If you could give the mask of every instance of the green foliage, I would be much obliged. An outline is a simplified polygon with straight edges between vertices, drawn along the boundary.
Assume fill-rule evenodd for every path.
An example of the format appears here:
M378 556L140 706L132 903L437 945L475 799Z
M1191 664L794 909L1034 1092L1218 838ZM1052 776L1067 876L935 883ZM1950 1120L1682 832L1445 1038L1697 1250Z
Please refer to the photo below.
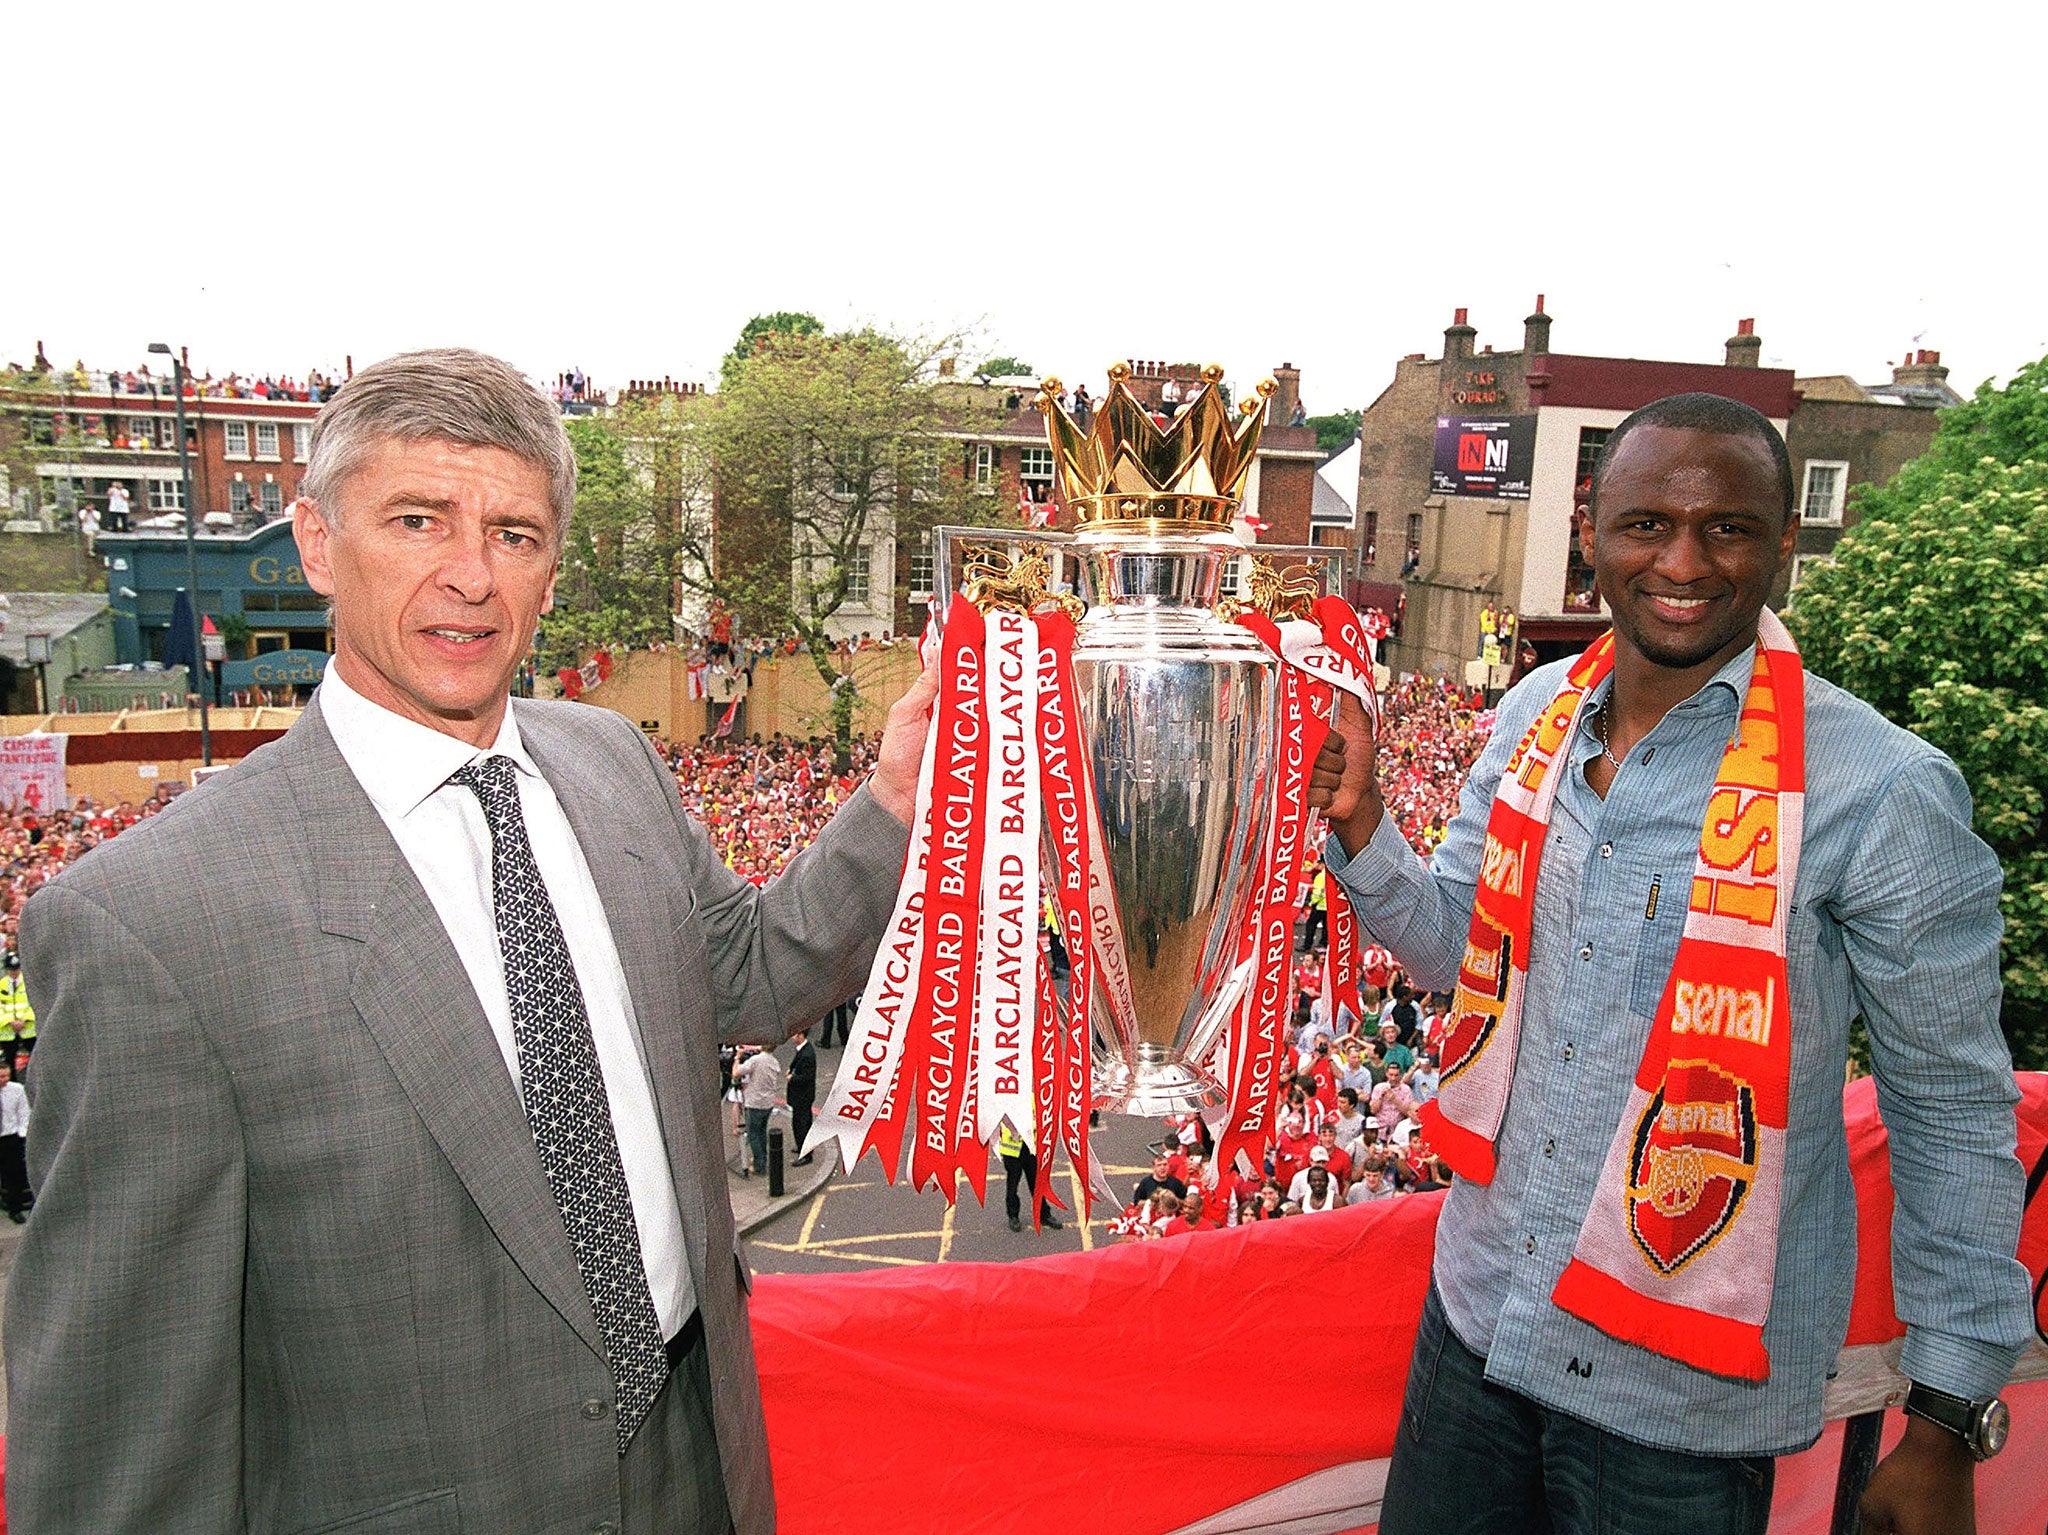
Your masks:
M1307 425L1315 430L1319 449L1326 455L1339 451L1350 443L1359 433L1362 422L1362 409L1347 409L1331 414L1311 416L1307 418Z
M914 547L934 525L1001 522L1008 508L964 474L964 441L986 423L993 406L976 391L942 387L933 377L938 357L957 354L957 337L931 341L864 330L836 335L778 334L766 338L744 370L707 403L703 431L716 471L721 537L695 566L686 561L684 585L735 609L743 632L794 634L835 696L835 732L843 742L850 729L854 682L833 650L830 622L856 599L852 583L859 553L890 533L898 546ZM879 593L890 573L871 568L871 586ZM703 573L693 588L690 570Z
M578 461L577 507L563 555L554 608L541 622L537 659L544 672L575 665L597 649L629 650L672 637L671 613L682 541L679 510L687 490L677 457L657 431L663 414L673 412L676 397L656 397L653 401L627 400L608 416L570 419L566 425Z
M1005 355L989 359L981 364L976 373L990 378L1024 376L1037 376L1030 364L1012 356Z
M1789 617L1809 667L1850 690L1951 756L1970 784L1977 830L2004 864L2004 1025L2019 1065L2048 1068L2048 647L2048 358L2024 368L2004 389L1981 388L1974 400L1945 414L1929 451L1858 503L1861 519L1837 546L1836 560L1805 579Z
M801 336L822 334L823 325L816 317L806 312L777 312L772 314L754 316L745 324L734 347L721 363L721 384L728 387L735 381L742 366L760 350L771 335Z

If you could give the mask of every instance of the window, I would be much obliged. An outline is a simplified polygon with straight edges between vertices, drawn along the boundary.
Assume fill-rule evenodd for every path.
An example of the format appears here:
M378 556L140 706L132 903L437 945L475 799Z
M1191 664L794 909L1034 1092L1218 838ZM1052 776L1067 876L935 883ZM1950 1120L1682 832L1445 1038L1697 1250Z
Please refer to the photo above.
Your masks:
M1805 466L1804 493L1801 510L1802 522L1835 525L1841 524L1848 466L1845 462L1807 460Z
M154 423L152 417L131 417L126 421L125 434L131 447L140 448L149 448L154 446ZM166 434L167 443L170 434Z
M996 449L994 445L984 443L973 446L972 472L974 483L978 486L994 486L996 475Z
M1410 574L1419 568L1422 556L1423 519L1421 512L1409 513L1406 520L1406 540L1402 575Z
M871 583L872 547L863 543L851 551L846 572L846 601L855 604L866 604L870 597Z
M1054 476L1054 463L1052 449L1044 447L1027 447L1022 449L1020 475L1024 480L1051 480Z
M224 426L224 454L229 457L245 458L249 456L249 439L248 424L244 422L226 422Z
M909 574L910 596L912 600L930 597L934 573L934 556L931 535L925 534L911 555Z
M260 505L266 520L276 518L282 514L282 486L273 481L265 481L259 488Z
M156 512L181 511L185 509L183 485L179 479L157 479L149 481L149 502L151 510Z
M1580 429L1575 486L1581 498L1590 490L1593 474L1600 452L1611 434L1612 428L1584 427Z
M1221 597L1235 598L1241 596L1243 556L1229 559L1223 568L1219 591Z
M1834 556L1827 554L1795 554L1793 558L1790 582L1788 592L1796 592L1806 577L1816 568L1833 562Z
M905 472L915 491L924 494L935 494L941 489L942 473L942 459L939 445L931 442L920 442L909 445L905 451Z
M256 424L256 453L259 458L274 460L279 457L279 433L277 424L273 422L265 422Z
M292 426L293 440L293 456L296 461L305 462L309 458L312 432L312 426L307 423L297 423Z
M251 487L244 481L237 479L229 483L230 512L237 517L245 516L249 511L252 503Z

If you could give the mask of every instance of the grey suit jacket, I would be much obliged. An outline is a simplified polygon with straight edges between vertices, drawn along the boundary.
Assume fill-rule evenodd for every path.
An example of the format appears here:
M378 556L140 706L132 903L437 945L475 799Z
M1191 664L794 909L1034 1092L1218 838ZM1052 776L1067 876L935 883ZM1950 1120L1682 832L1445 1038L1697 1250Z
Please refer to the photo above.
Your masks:
M460 962L422 888L335 747L315 704L288 735L90 855L28 902L20 928L26 973L40 1016L29 1159L39 1199L6 1296L7 1508L17 1535L131 1531L575 1531L664 1527L660 1509L624 1508L603 1343L511 1079ZM670 775L624 718L581 705L517 703L523 740L560 798L593 874L630 987L673 1171L710 1358L716 1434L727 1496L740 1535L772 1530L773 1501L740 1257L726 1194L717 1040L775 1041L857 990L890 911L908 835L864 790L839 811L819 841L763 892L730 873L681 807Z

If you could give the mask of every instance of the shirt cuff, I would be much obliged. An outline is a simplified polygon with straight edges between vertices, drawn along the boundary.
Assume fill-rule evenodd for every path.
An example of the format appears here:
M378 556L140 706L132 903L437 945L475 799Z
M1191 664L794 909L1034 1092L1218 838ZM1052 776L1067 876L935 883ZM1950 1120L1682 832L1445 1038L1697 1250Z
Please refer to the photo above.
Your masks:
M1900 1360L1901 1373L1914 1382L1965 1400L1978 1401L1998 1395L2008 1381L2020 1351L1966 1336L1938 1332L1922 1327L1909 1327Z
M1355 857L1346 854L1340 839L1333 832L1325 841L1323 855L1327 868L1352 895L1369 897L1386 893L1394 887L1404 866L1418 857L1404 836L1390 811L1383 811L1380 824Z

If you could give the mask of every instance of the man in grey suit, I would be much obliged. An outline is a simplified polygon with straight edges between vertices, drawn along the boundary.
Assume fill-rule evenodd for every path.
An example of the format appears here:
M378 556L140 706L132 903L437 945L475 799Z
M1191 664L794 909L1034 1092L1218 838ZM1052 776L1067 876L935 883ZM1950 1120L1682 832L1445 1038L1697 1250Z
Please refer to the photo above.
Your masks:
M506 365L473 352L398 356L357 375L320 416L295 529L308 585L332 599L336 655L313 703L289 734L84 860L27 904L21 942L42 1025L29 1156L39 1199L7 1293L8 1513L18 1535L52 1532L768 1532L774 1521L766 1443L712 1081L720 1038L775 1042L858 988L887 918L900 872L933 684L926 678L891 712L875 775L782 877L760 892L723 867L638 731L608 710L507 699L552 590L574 496L574 461L557 413Z

